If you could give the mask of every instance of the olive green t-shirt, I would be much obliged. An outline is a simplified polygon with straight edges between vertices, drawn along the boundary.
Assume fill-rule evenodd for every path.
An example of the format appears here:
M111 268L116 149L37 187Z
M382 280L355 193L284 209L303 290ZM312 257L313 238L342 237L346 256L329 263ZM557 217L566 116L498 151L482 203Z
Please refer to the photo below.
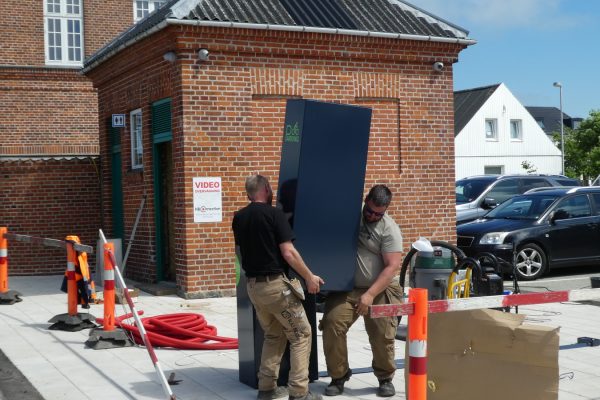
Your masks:
M357 265L355 275L355 288L369 288L377 278L385 266L382 255L383 253L400 252L403 250L403 244L402 235L399 227L391 217L386 214L379 221L372 223L368 223L361 217L358 240L357 261Z

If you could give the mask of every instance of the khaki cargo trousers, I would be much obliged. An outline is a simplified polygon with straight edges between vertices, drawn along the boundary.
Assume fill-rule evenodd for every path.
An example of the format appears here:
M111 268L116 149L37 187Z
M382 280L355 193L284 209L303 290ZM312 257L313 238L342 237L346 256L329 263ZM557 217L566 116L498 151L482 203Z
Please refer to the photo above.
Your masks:
M288 388L290 396L305 396L308 391L308 368L311 349L311 327L301 302L290 289L288 279L282 275L270 280L257 282L255 278L247 278L247 291L256 311L257 318L264 332L264 339L261 358L261 363L258 375L258 390L263 391L276 389L280 363L288 341L290 345L290 368L288 380Z
M366 292L367 288L356 288L349 292L333 292L328 294L325 304L325 312L319 328L323 331L322 339L328 374L333 379L342 378L350 368L348 360L347 333L350 328L359 317L355 310L355 306L361 295ZM364 319L365 326L369 339L373 356L372 367L378 380L392 379L396 371L395 352L395 338L398 322L397 317L371 318L365 314ZM402 300L402 292L398 283L393 283L384 291L374 298L373 304L399 304Z

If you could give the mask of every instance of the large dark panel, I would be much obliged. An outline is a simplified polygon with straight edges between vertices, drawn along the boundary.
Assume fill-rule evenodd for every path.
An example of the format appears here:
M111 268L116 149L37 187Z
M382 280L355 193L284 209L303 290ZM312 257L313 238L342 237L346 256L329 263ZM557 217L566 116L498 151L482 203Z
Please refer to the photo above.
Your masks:
M264 334L259 324L247 291L245 272L240 267L240 278L236 289L237 311L238 335L239 381L254 388L258 388L258 381L257 374L259 370Z
M278 192L278 204L288 216L297 238L295 244L308 266L325 280L323 291L352 290L356 259L356 249L367 157L371 111L367 108L305 100L288 100L284 130ZM245 278L242 271L237 292L240 381L256 389L264 334L258 322L247 294ZM316 304L315 296L307 294L303 304L312 329L312 347L309 368L310 381L318 379ZM286 385L289 371L289 347L282 360L278 385Z
M356 259L356 249L368 149L371 112L368 108L306 100L288 100L279 181L278 200L284 211L292 214L291 222L297 238L295 243L308 266L325 280L324 291L352 290Z

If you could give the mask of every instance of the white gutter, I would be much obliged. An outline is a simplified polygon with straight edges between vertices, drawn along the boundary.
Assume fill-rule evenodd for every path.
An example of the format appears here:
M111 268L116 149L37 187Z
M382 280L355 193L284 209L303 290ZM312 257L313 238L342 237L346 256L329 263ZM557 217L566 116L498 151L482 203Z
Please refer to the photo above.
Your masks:
M82 69L80 73L85 74L106 60L119 52L144 38L153 34L163 29L169 25L203 26L210 27L268 30L298 32L329 34L383 38L406 40L425 41L443 43L455 43L469 46L477 43L475 39L451 38L432 36L382 32L365 31L331 28L325 28L301 26L295 26L231 22L215 21L192 20L167 19L139 34L139 35L115 48L91 64Z

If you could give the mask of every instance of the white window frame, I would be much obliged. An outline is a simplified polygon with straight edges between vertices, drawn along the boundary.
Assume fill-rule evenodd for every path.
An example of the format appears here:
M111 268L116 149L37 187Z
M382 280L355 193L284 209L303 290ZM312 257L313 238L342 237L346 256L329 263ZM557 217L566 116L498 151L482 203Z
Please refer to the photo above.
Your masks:
M84 54L84 27L83 14L84 0L43 0L45 59L46 65L68 66L79 67L83 66ZM71 28L78 25L78 32L72 32ZM60 50L60 58L52 50ZM57 22L60 28L54 31ZM51 33L53 34L53 38L54 43L51 43ZM50 32L51 27L54 32ZM61 42L56 45L56 41Z
M143 168L143 126L142 109L140 108L130 112L130 129L131 151L131 169L134 170Z
M498 141L498 120L494 118L486 118L484 127L485 129L485 137L487 141ZM488 123L491 123L491 127L492 135L488 135Z
M511 119L510 122L510 140L513 141L523 141L523 137L522 120L518 119ZM517 133L516 138L513 134L513 125L516 126L516 131Z
M138 22L153 12L161 6L166 3L167 0L133 0L133 12L134 22L136 23ZM139 7L140 5L143 6L145 5L147 7Z

